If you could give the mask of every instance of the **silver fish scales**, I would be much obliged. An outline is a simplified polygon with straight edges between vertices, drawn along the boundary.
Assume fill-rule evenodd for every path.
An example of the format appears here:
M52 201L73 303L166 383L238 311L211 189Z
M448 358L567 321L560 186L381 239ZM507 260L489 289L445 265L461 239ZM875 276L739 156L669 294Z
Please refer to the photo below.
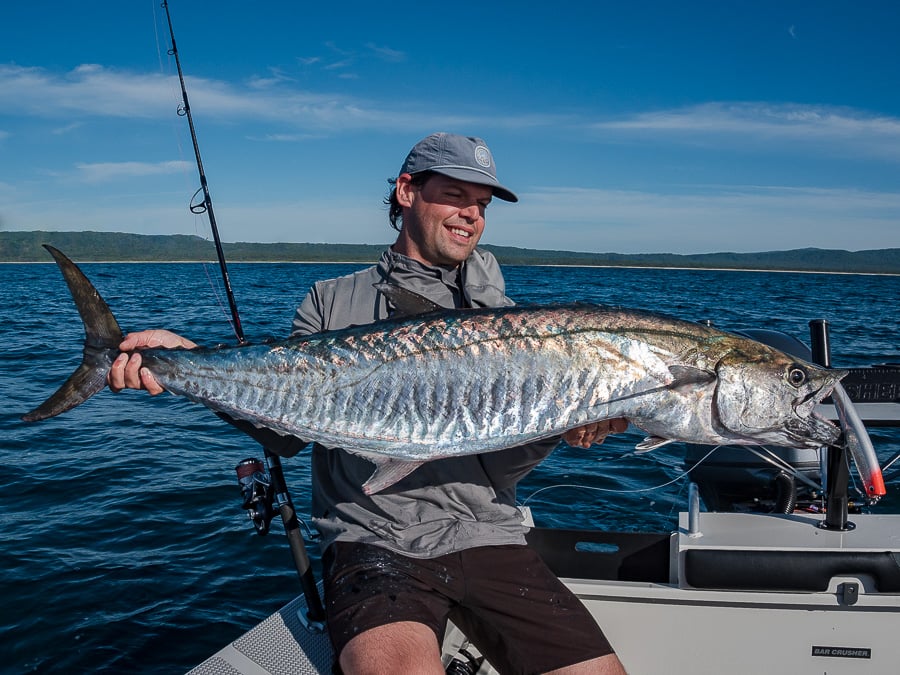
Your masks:
M749 339L652 313L591 304L439 312L262 345L214 349L142 350L143 363L165 389L252 424L363 455L375 463L375 471L363 488L370 493L386 488L428 460L491 451L553 436L586 423L623 416L650 435L640 447L650 448L673 440L711 444L769 444L811 448L838 442L839 429L814 413L815 404L827 395L844 373L819 368ZM84 362L61 389L23 419L43 419L78 405L103 387L103 378L116 355L121 333L110 311L79 269L59 252L51 249L78 304L87 333Z

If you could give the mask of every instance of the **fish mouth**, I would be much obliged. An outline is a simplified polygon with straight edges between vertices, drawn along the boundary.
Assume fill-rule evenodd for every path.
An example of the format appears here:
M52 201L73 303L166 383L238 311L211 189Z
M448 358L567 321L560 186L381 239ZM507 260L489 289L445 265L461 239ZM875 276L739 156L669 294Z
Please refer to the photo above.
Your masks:
M826 381L823 385L809 394L793 406L796 417L785 426L791 437L809 447L818 447L824 445L841 447L842 429L828 419L816 412L816 406L831 394L836 384L850 371L840 370L833 370L828 372Z

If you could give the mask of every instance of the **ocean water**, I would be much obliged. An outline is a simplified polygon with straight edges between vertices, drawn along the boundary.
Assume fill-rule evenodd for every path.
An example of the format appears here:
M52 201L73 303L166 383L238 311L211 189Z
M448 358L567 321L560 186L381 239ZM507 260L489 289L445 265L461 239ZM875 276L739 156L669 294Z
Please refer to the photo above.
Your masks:
M258 537L240 507L234 467L244 457L263 455L254 443L199 406L168 395L151 398L142 392L102 393L76 410L43 423L25 424L18 417L52 393L79 362L84 330L55 264L0 265L0 311L5 337L0 353L0 526L0 673L174 673L189 669L294 597L300 591L278 517L269 536ZM830 324L834 366L900 362L900 277L686 270L507 267L508 293L519 302L592 301L648 309L727 328L760 327L785 331L808 342L808 321L827 318ZM669 530L687 501L681 446L673 445L639 456L631 451L641 434L628 432L590 450L561 447L519 486L540 525L623 530ZM166 326L207 345L234 342L217 282L217 267L198 264L96 264L82 265L127 330ZM286 335L295 307L314 280L351 272L358 265L234 264L230 267L247 337L253 342ZM309 512L309 472L303 455L284 462L287 481L300 514ZM882 462L900 451L899 429L870 430ZM872 509L879 513L900 513L900 472L887 471L889 495Z

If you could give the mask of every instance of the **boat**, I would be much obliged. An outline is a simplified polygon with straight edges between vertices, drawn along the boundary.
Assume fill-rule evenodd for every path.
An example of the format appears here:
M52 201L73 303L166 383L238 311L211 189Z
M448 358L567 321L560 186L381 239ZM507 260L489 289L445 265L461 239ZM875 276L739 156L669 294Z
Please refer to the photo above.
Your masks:
M674 532L615 532L534 527L528 506L523 509L530 544L591 611L631 675L682 674L826 673L830 675L899 672L900 648L895 641L900 631L900 514L879 515L865 512L877 498L863 486L853 495L849 488L849 463L843 452L814 452L818 457L798 456L783 448L762 448L756 456L743 447L736 456L728 447L718 462L699 462L711 448L686 448L685 466L697 470ZM333 654L322 623L311 620L303 594L191 670L190 675L332 673ZM900 426L900 363L850 369L842 384L849 400L822 403L820 413L840 422L846 433L867 435L864 426ZM445 637L442 656L446 671L457 675L498 673L452 623ZM744 330L745 335L828 366L827 324L811 322L811 349L793 337L771 331ZM885 466L900 458L900 451Z

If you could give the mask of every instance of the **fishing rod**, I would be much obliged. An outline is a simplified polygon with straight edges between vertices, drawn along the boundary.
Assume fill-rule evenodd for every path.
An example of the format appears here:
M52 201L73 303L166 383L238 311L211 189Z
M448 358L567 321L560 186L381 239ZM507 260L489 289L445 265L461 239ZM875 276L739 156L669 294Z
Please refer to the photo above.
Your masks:
M303 592L307 602L307 615L303 618L311 630L323 630L325 615L295 509L287 488L279 456L264 448L268 473L264 469L262 462L254 458L244 460L237 465L236 470L242 494L242 505L248 512L258 534L265 535L268 531L272 516L272 503L277 503ZM221 274L232 318L234 331L240 345L247 344L232 287L214 213L213 206L202 161L167 0L162 0L161 7L165 10L171 42L168 54L174 58L181 88L182 102L177 111L178 115L187 117L201 186L193 195L189 208L193 214L207 214L214 241ZM202 203L195 203L195 198L202 192Z
M182 102L177 111L177 115L186 117L188 122L201 186L194 194L191 200L190 209L192 213L198 214L207 213L227 298L232 318L234 331L239 343L245 345L245 338L234 294L231 285L223 249L215 217L213 206L203 165L180 60L176 44L173 26L167 0L163 0L161 4L165 11L172 45L167 54L174 57L182 94ZM195 205L194 200L202 191L203 201Z

